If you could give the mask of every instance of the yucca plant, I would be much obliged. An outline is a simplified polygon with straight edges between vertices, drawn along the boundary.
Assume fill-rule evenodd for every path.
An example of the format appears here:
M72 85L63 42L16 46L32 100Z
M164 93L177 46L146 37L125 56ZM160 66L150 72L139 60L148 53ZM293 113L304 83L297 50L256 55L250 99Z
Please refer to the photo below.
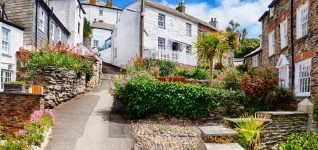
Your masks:
M267 118L267 116L260 116L256 115L255 117L253 116L248 116L246 115L240 118L242 119L236 123L236 129L239 133L239 136L243 138L244 138L244 140L248 142L250 150L256 150L260 149L261 136L261 132L267 124L265 121Z

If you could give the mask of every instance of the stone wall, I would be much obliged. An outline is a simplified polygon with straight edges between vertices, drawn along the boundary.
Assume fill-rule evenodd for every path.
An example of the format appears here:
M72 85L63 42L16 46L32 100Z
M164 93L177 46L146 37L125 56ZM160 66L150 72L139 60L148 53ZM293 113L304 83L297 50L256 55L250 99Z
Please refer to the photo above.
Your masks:
M25 122L26 122L30 119L30 115L36 110L45 108L44 107L43 95L39 95L23 93L0 93L0 107L1 105L0 114L0 126L4 127L5 132L6 131L16 131L19 129L23 128Z
M88 91L92 88L96 87L99 85L101 77L101 65L96 65L95 63L94 68L94 74L89 81L85 75L81 75L76 73L76 72L65 69L52 67L48 67L38 72L34 77L31 82L32 84L41 85L43 86L45 95L44 102L46 108L53 108L60 104Z
M294 133L304 133L307 131L308 127L308 115L307 113L299 112L257 112L257 114L264 114L268 115L271 121L265 128L262 132L261 135L261 141L263 148L261 149L274 149L274 150L278 149L280 144L286 141L289 136Z

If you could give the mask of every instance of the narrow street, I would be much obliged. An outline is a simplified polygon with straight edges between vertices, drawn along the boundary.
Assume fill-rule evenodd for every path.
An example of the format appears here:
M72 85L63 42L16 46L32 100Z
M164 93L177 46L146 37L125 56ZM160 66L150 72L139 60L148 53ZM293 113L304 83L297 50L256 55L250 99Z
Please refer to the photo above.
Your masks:
M125 119L116 111L114 111L113 102L113 97L107 92L110 85L111 74L104 74L105 78L100 86L92 91L80 96L80 98L72 100L61 105L55 109L56 119L56 125L51 134L49 143L45 150L115 150L129 150L132 146L132 141L130 138L130 128Z

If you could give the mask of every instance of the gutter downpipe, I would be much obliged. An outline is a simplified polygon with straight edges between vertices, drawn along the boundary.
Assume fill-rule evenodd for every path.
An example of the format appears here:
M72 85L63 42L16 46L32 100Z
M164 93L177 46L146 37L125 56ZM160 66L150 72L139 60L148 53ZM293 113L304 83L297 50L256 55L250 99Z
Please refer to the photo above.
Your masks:
M38 0L35 0L36 8L35 23L35 42L34 40L35 44L35 48L37 48L37 43L38 45L37 38L37 34L38 30L37 32L38 28L38 22L37 24L38 16Z
M141 0L141 4L140 19L140 50L139 54L140 52L140 57L143 57L144 41L144 33L143 35L144 29L144 4L145 6L144 0Z
M294 0L291 0L291 12L290 10L291 16L291 27L290 25L291 29L291 58L292 56L291 60L292 62L291 61L292 67L291 65L292 69L292 88L295 88L295 59L294 44L294 24L293 26L294 18Z

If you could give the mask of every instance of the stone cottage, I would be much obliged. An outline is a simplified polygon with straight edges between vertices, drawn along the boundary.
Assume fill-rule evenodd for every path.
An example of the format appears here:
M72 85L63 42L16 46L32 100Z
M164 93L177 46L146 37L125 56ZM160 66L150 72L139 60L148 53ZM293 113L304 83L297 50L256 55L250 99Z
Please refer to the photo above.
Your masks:
M269 6L269 10L265 12L259 20L262 24L263 28L262 29L262 64L269 66L276 66L279 70L280 85L287 87L293 88L297 97L302 98L306 97L310 98L317 96L318 84L318 63L316 54L318 50L317 44L318 44L318 0L294 0L294 4L291 5L290 0L273 0ZM291 9L294 12L291 14Z

